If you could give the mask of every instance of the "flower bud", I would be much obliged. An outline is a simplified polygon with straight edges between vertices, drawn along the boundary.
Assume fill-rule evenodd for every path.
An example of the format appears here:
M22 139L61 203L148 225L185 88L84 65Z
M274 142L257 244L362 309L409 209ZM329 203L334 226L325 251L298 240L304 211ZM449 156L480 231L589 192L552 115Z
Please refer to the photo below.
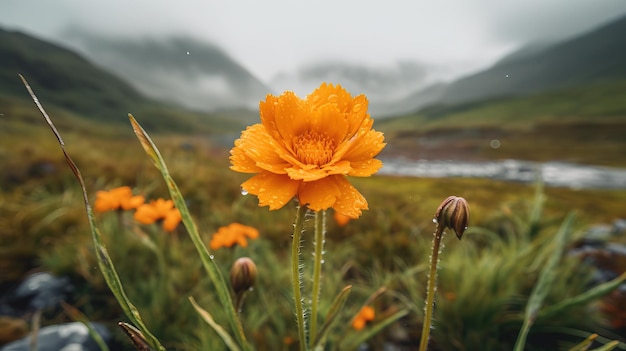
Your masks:
M455 196L450 196L444 200L436 211L434 218L437 223L445 228L449 228L454 230L457 237L460 240L469 223L469 206L467 202L464 198Z
M242 257L237 259L232 266L230 273L230 277L231 285L236 295L238 295L248 290L254 286L257 274L257 269L255 264L250 258L246 257Z

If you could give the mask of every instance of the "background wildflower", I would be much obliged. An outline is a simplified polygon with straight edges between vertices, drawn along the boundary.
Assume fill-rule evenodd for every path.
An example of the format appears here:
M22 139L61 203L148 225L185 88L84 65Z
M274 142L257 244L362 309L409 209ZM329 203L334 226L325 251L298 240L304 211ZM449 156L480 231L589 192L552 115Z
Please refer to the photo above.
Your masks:
M158 199L152 201L148 204L144 204L137 208L137 210L134 215L135 220L143 224L151 224L161 220L163 221L163 229L171 232L177 227L181 220L181 215L178 209L174 208L173 200Z
M382 166L382 162L374 158L385 146L383 134L372 129L373 121L367 112L368 102L364 95L353 97L339 85L333 86L325 83L304 99L300 99L292 92L286 92L279 96L268 95L260 104L261 123L248 127L241 135L231 152L231 170L257 174L242 184L242 188L251 194L258 196L260 206L269 206L270 210L281 208L295 196L300 203L315 211L331 208L351 218L358 218L362 210L368 208L367 200L346 180L346 175L363 177L372 175Z
M115 188L108 191L98 191L96 194L96 198L94 206L94 210L97 212L103 212L121 209L125 210L134 209L142 205L145 201L144 197L139 195L133 196L131 188L127 186L124 186Z
M370 306L364 306L355 317L353 320L352 325L353 329L357 330L358 331L364 328L366 324L368 321L372 321L375 317L375 313L374 309Z
M217 232L213 234L209 246L213 251L222 247L231 247L236 244L237 244L243 247L247 247L247 238L251 239L255 239L260 235L256 228L238 223L232 223L227 226L220 227Z

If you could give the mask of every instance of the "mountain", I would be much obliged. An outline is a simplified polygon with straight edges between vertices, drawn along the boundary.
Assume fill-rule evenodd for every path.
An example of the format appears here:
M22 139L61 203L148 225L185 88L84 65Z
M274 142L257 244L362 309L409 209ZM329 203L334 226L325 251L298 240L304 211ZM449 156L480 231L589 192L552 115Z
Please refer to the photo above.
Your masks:
M220 48L212 44L187 37L174 37L154 39L145 38L139 39L106 38L83 30L73 29L67 31L66 37L76 49L83 53L96 63L123 77L135 88L149 97L182 105L188 108L203 111L212 111L245 107L257 110L259 101L273 91Z
M428 105L452 105L496 98L519 96L608 81L626 79L626 16L575 38L552 44L540 43L527 46L505 57L486 70L462 78L447 84L444 89L438 85L437 94L433 94L433 87L427 88L397 102L398 106L407 107L412 105L413 112Z
M62 46L38 39L22 32L0 29L0 56L2 60L0 67L0 100L3 114L8 115L8 111L17 111L23 107L28 111L35 110L17 73L25 77L43 104L46 108L55 107L72 115L78 119L109 123L128 123L127 113L132 113L142 120L142 125L149 130L209 133L239 130L251 120L258 118L255 112L240 109L232 112L222 111L211 114L189 110L147 97L124 80L91 62L83 56Z
M42 102L65 107L86 115L104 117L116 114L124 118L129 111L130 104L141 104L149 101L129 85L117 77L93 65L83 57L60 46L40 40L20 32L0 29L0 55L3 63L0 68L0 93L18 97L26 97L26 91L17 73L22 74L29 82Z

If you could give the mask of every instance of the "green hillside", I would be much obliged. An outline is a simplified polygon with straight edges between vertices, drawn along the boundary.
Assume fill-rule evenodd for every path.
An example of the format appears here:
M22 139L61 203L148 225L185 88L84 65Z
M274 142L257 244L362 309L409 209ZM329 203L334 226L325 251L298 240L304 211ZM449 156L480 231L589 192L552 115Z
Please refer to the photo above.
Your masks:
M376 129L383 131L390 146L385 150L390 155L399 155L412 158L481 160L510 158L540 161L560 160L573 162L625 167L626 148L626 80L621 80L513 98L493 99L449 106L433 106L411 115L376 121Z
M10 120L17 116L37 113L18 75L22 74L28 81L44 106L57 114L61 121L73 121L69 124L81 124L85 121L128 126L127 114L132 113L143 120L143 125L148 129L154 131L206 133L223 133L241 130L242 121L231 114L210 114L192 111L146 98L120 78L94 65L79 55L62 47L37 39L23 33L0 29L0 53L3 63L0 67L0 101L2 101L2 114ZM253 112L240 111L239 115Z

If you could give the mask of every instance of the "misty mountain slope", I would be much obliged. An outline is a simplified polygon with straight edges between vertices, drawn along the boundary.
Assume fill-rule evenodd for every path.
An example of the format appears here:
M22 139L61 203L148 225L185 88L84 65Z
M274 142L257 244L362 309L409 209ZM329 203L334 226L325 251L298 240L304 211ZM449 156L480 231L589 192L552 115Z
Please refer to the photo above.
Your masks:
M0 29L0 56L2 60L0 67L0 97L2 112L7 118L13 118L11 111L32 111L35 115L39 114L31 103L29 96L17 73L23 74L46 109L56 107L68 113L58 115L57 119L67 117L74 120L78 118L87 121L112 123L128 127L128 112L133 113L147 130L154 131L208 133L227 133L238 131L257 115L251 111L241 110L208 114L188 110L145 97L123 80L103 69L94 65L83 57L68 49L36 38L24 33Z
M453 82L446 89L437 103L452 104L477 100L499 96L513 96L599 82L626 78L626 16L590 32L547 48L543 46L538 50L510 56L497 63L489 69Z
M259 101L272 91L269 88L221 49L214 45L189 38L175 37L160 39L137 39L107 38L79 30L70 30L67 35L75 43L75 47L86 54L95 62L122 76L137 89L148 96L164 101L180 104L188 108L206 111L244 107L256 109Z
M117 77L95 66L79 55L62 47L40 40L20 32L0 30L0 55L2 62L0 69L0 93L22 98L27 98L27 93L17 73L24 75L42 102L62 106L84 114L88 116L97 116L101 118L113 118L124 119L131 105L145 103L147 100L133 88Z

